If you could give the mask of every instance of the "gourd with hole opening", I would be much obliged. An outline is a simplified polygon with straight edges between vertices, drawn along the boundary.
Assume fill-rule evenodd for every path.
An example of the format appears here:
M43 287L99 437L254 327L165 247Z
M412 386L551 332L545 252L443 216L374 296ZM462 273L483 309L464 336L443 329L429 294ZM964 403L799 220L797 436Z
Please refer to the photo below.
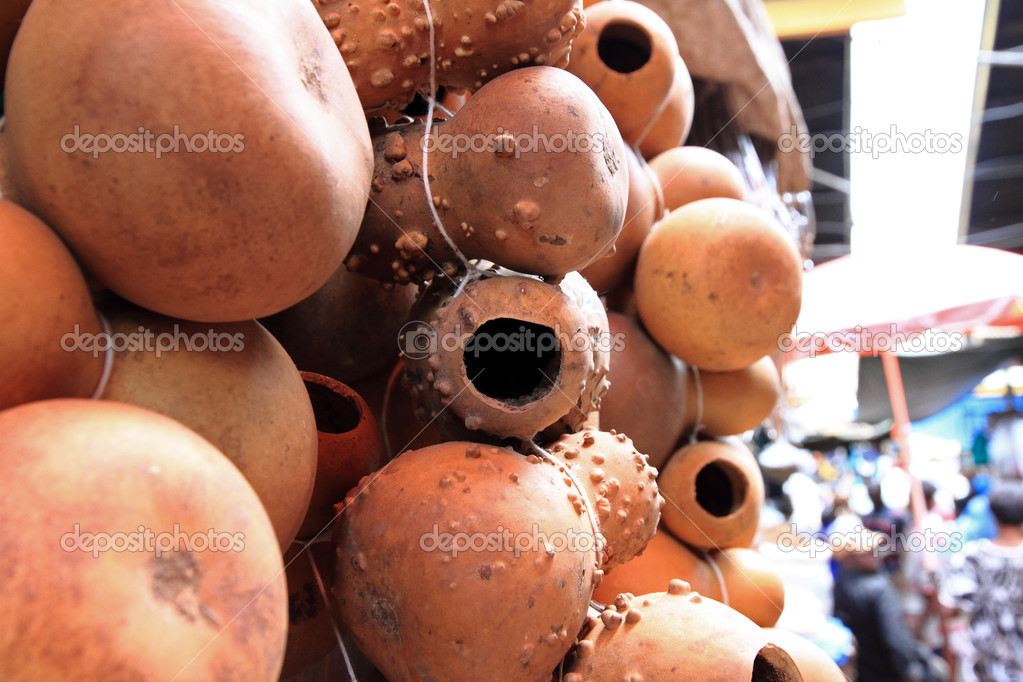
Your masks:
M422 124L395 125L374 135L375 168L371 194L360 233L345 263L350 270L384 281L400 283L428 281L441 273L453 278L463 267L455 248L468 259L483 259L518 272L555 277L583 268L612 248L625 220L630 176L621 135L606 108L586 85L567 71L550 67L526 67L504 75L480 88L452 118L436 125L427 139ZM424 191L423 167L425 147L433 206L454 246L450 245L436 224Z
M414 402L437 427L451 438L478 431L501 439L510 437L527 440L551 426L560 431L578 431L587 415L597 409L607 386L608 356L607 316L598 297L578 273L571 273L557 286L530 277L492 274L466 285L462 292L452 298L449 282L438 280L427 293L399 340L407 360L407 380Z
M195 321L239 321L276 313L315 292L339 266L353 243L365 206L373 169L368 127L348 72L309 0L177 0L163 4L137 0L95 0L73 3L33 0L15 40L8 64L5 103L15 197L58 232L88 272L121 296L160 313Z
M297 368L277 341L256 321L210 325L175 320L116 300L102 307L114 335L127 341L116 349L109 381L101 398L141 406L177 419L213 443L238 467L256 491L272 520L283 551L293 541L305 516L314 485L317 462L316 423L310 399Z
M59 399L33 402L0 412L0 478L4 483L0 512L4 551L0 555L0 677L8 682L56 682L70 678L97 680L128 679L150 681L182 680L277 681L287 637L288 605L282 558L271 522L252 487L226 457L204 439L175 420L141 408L107 401Z
M458 3L430 1L428 8L422 0L392 0L382 3L359 0L318 0L316 6L351 74L363 106L371 115L385 109L402 110L418 92L430 85L432 56L436 85L474 91L505 72L527 66L544 65L561 68L567 64L573 39L582 29L584 22L581 3L577 0L474 0ZM430 18L432 18L434 43L431 47Z
M679 51L672 30L657 13L632 0L606 0L585 8L586 26L581 35L575 40L567 69L581 78L597 95L613 116L627 144L635 144L666 105L673 84Z
M822 648L807 637L791 631L779 628L765 628L764 632L770 642L784 648L794 660L805 682L847 682L848 679L832 658Z
M107 344L84 278L73 257L57 236L38 218L10 201L0 199L0 356L4 359L0 367L0 409L36 400L61 397L88 397L93 394L101 377Z
M384 453L385 462L407 449L416 449L448 441L427 417L424 409L415 405L410 394L410 382L403 372L404 362L400 360L393 366L385 368L367 379L353 384L351 388L360 394L369 406L380 427L385 446Z
M318 444L318 455L315 481L308 509L298 533L299 539L311 539L320 534L330 535L331 526L337 515L335 505L343 500L348 491L356 486L361 478L377 470L384 462L383 444L378 424L365 400L351 388L331 378L309 372L302 372L301 376L308 391L316 421Z
M708 549L737 546L748 546L757 530L765 495L764 482L754 455L738 441L702 441L681 448L671 456L661 471L657 484L667 503L662 512L663 525L679 539L694 546Z
M600 575L595 529L576 489L565 484L565 468L561 464L501 448L464 442L450 442L401 454L377 474L366 478L348 495L335 535L339 563L334 592L343 622L363 652L389 680L453 680L500 679L509 682L533 682L546 678L568 651L585 618L593 587Z
M771 644L758 626L734 610L691 590L689 584L681 580L673 580L667 584L667 591L635 596L628 594L621 595L597 617L591 617L564 668L564 682L609 682L623 680L671 680L675 682L797 682L802 680L794 661L781 647Z
M777 350L781 336L791 331L797 320L802 302L802 259L791 237L771 214L755 206L735 199L715 198L696 201L674 211L658 223L645 240L636 264L635 293L638 314L649 334L664 349L688 364L710 371L738 370Z
M689 71L680 55L676 63L674 80L668 96L668 101L661 113L639 141L639 150L644 159L649 160L666 151L683 145L691 129L695 112L695 96L693 83Z
M697 200L716 197L742 200L745 193L745 183L741 172L727 157L711 149L695 146L683 146L670 149L650 159L649 166L660 182L666 210L670 212Z

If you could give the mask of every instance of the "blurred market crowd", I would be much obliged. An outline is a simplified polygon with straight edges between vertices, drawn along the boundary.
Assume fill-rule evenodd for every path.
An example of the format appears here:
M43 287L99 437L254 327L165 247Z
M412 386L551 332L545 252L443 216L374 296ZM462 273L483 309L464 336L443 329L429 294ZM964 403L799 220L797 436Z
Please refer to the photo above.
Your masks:
M773 554L788 582L785 619L830 651L848 677L866 682L939 681L1023 682L1023 417L1015 413L993 416L970 448L952 460L914 451L910 476L893 440L855 443L826 452L768 445L760 454L769 496L761 522L760 552ZM815 609L829 615L825 621L814 616Z

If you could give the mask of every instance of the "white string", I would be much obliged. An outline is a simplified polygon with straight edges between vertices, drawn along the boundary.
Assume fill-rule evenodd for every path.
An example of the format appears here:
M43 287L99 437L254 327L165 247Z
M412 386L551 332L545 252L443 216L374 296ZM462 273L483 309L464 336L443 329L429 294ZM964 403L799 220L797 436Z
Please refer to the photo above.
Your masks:
M669 210L666 204L662 185L660 179L644 157L640 154L637 154L641 167L651 183L654 189L655 207L655 218L653 222L654 225L665 217Z
M452 239L445 228L433 201L433 196L430 186L428 163L429 156L428 151L430 144L422 144L422 178L428 207L435 223L448 246L454 251L466 270L466 275L458 286L454 295L460 294L468 282L476 277L476 270ZM427 112L424 124L424 137L428 139L432 132L434 113L437 106L436 99L437 88L436 67L435 27L433 21L430 0L422 0L429 27L430 44L429 48L430 58L430 89L427 99Z
M638 155L642 156L639 151L639 147L658 121L660 117L667 109L672 99L671 95L674 88L673 82L668 94L662 102L652 117L635 140L632 146Z
M102 326L103 334L107 339L108 343L106 345L101 376L89 400L99 400L105 391L111 374L113 358L113 343L110 342L111 331L107 320L101 312L97 311L97 316Z
M583 488L567 463L560 460L552 455L543 448L530 439L527 446L539 454L540 458L554 465L570 479L580 496L595 536L604 539L598 523L597 517L585 488ZM597 565L599 571L603 566L603 551L595 551L597 558Z
M438 109L448 118L453 117L454 113L452 112L443 105L438 102L434 104L437 110Z
M389 461L394 459L395 455L392 451L390 442L388 422L390 402L394 389L398 382L398 378L405 367L404 359L399 358L388 379L381 407L381 415L380 426L382 435L384 450Z
M721 603L730 607L728 593L725 581L721 570L717 563L707 549L699 548L704 558L710 565L717 579L721 593Z
M312 569L313 574L327 610L329 619L341 651L349 676L351 682L358 682L356 675L348 654L339 629L336 624L333 611L330 607L331 602L326 592L321 576L310 547L311 543L305 546L302 552L306 554Z

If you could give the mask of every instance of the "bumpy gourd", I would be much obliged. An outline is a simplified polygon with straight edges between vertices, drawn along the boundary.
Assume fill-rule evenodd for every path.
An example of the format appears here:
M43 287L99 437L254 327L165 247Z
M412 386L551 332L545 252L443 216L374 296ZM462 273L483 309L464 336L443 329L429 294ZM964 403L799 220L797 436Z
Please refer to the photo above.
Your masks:
M573 472L593 504L605 543L604 571L609 571L641 554L656 531L661 509L666 503L658 492L656 481L657 471L649 465L647 456L638 452L625 434L587 429L580 432L563 435L549 447L550 453L565 463Z
M450 442L404 453L349 493L335 532L339 562L335 591L342 619L362 651L389 680L460 680L499 679L511 682L544 680L567 652L584 621L593 587L601 578L593 517L557 461L522 455L506 449L466 442Z
M490 80L510 70L529 65L548 65L561 68L567 65L571 42L585 24L579 0L467 0L458 3L429 1L429 15L424 0L343 1L314 0L317 9L347 65L365 109L403 108L423 86L429 86L431 67L431 18L434 31L435 76L437 85L458 89L476 90Z
M576 76L552 67L530 67L508 73L482 88L449 120L438 124L425 140L423 125L417 123L388 127L374 137L375 171L362 228L345 262L350 270L387 282L427 281L441 272L453 277L464 266L437 226L423 186L423 150L425 145L433 207L454 245L467 259L484 259L519 272L554 277L582 268L612 248L625 220L629 181L624 145L614 121L595 95Z
M626 680L673 680L679 682L734 682L738 680L751 680L755 682L794 682L802 679L791 657L781 648L769 643L763 631L751 621L734 610L692 591L688 583L676 579L669 582L667 591L640 596L623 593L597 617L588 622L588 632L581 638L564 670L564 682L596 682Z

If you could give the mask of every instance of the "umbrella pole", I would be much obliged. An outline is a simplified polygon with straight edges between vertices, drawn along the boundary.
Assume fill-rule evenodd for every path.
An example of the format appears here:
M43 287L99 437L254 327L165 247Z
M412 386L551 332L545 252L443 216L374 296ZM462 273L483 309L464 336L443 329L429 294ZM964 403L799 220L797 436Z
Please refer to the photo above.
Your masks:
M909 440L911 428L907 404L898 359L891 351L880 351L893 417L893 435L899 447L901 463L911 481L910 500L911 511L915 524L920 522L926 512L922 483L913 473L911 465L911 452Z
M911 467L912 457L909 440L911 429L907 403L897 356L889 351L880 351L893 417L893 434L899 446L901 463L911 483L910 494L910 503L913 519L914 530L920 531L919 525L926 512L922 482L913 472ZM948 624L945 615L939 607L937 611L939 626L943 642L943 655L950 668L950 678L954 681L956 677L955 670L955 658L951 651L948 639ZM927 608L924 613L924 618L931 609ZM927 547L922 551L931 551ZM937 598L929 596L929 600Z

